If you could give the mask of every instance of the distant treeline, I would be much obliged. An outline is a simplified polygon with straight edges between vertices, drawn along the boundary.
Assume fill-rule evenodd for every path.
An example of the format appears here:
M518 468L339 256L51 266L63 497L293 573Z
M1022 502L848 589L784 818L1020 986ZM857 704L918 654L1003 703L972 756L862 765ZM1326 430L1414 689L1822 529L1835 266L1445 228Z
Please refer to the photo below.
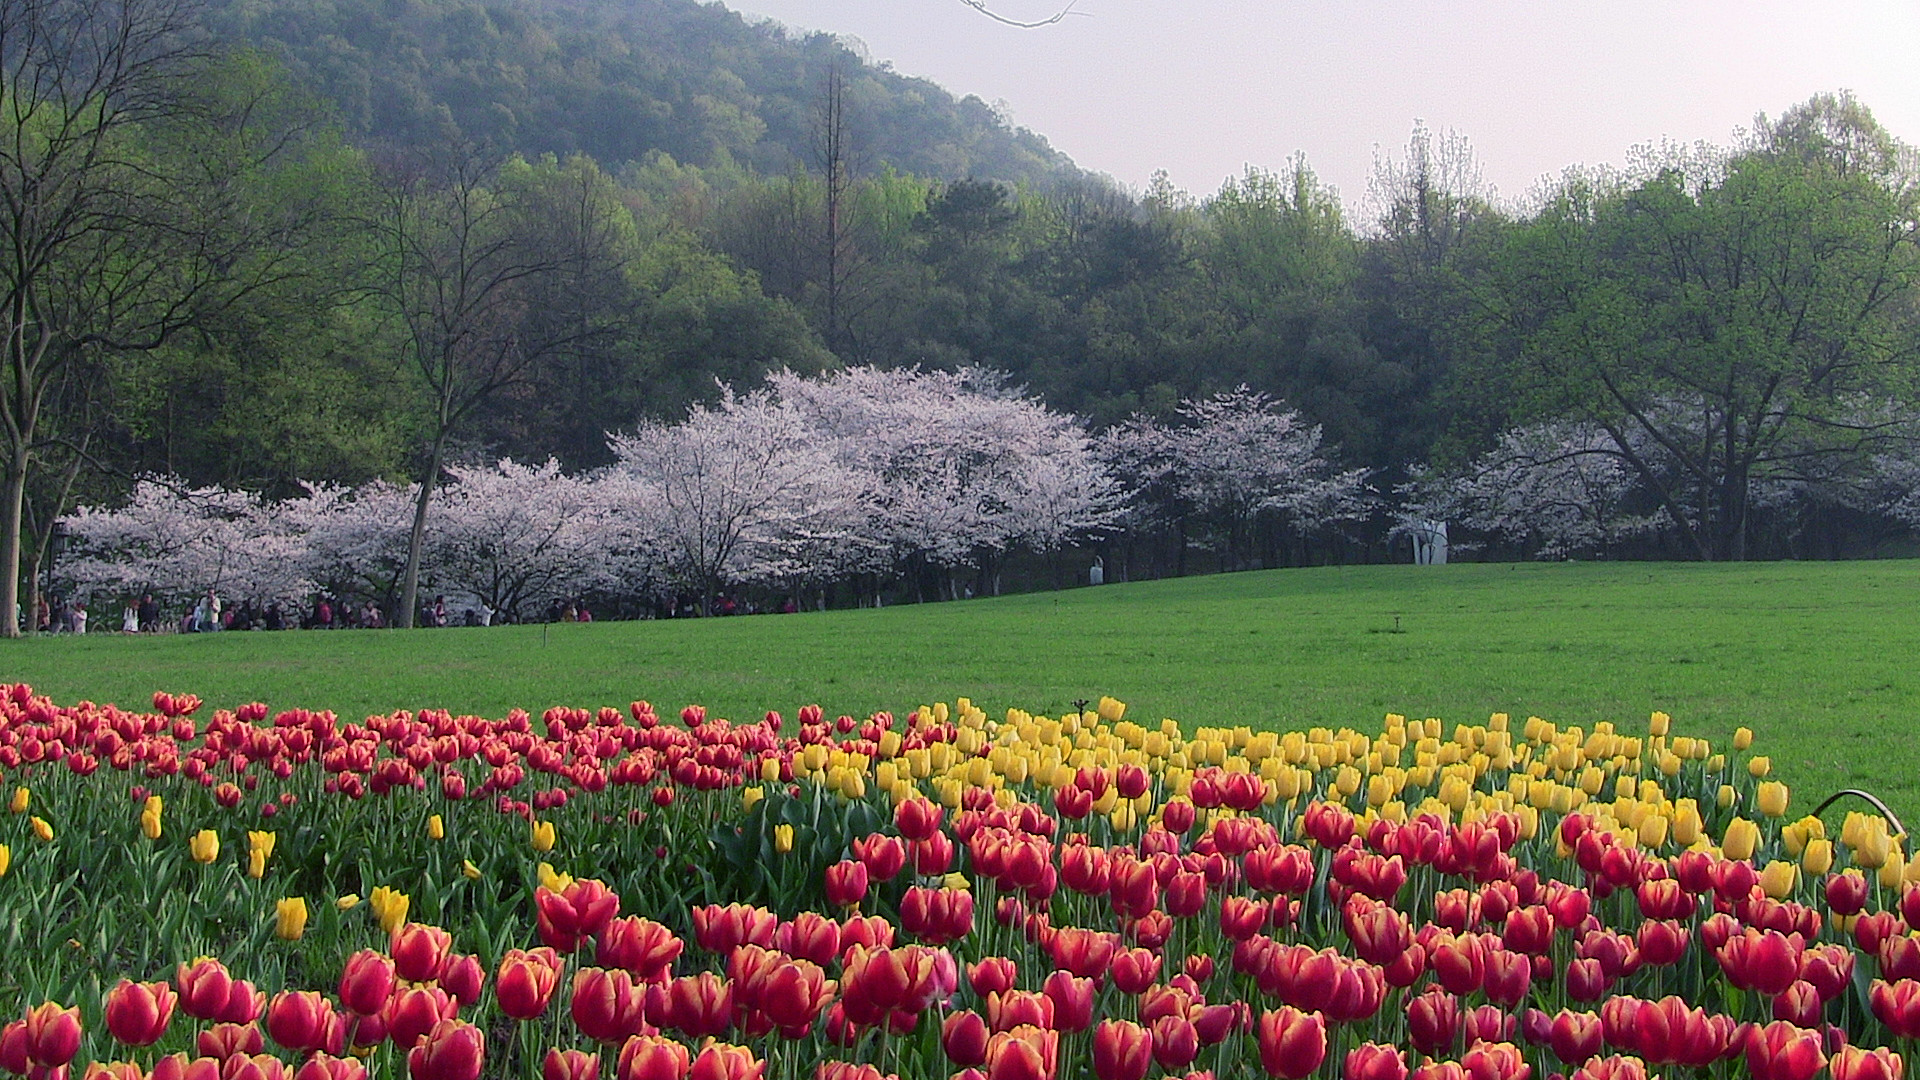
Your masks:
M1158 182L1139 195L1074 170L1033 139L911 81L865 66L828 38L796 39L690 3L635 4L619 17L588 7L275 4L197 12L174 0L49 0L0 19L82 14L0 50L21 100L0 173L17 260L0 267L10 337L0 419L24 545L0 550L34 584L57 517L76 505L112 505L146 474L281 499L318 484L440 479L448 466L513 458L583 472L611 463L608 434L669 420L779 369L806 375L852 366L991 369L1099 432L1243 386L1296 408L1340 467L1366 469L1379 511L1310 538L1256 516L1231 566L1387 557L1407 521L1451 520L1456 545L1508 556L1743 558L1871 553L1902 540L1917 501L1915 158L1849 96L1822 96L1757 125L1732 147L1651 150L1628 172L1572 172L1522 205L1492 199L1463 141L1417 129L1403 154L1381 162L1358 221L1301 159L1195 198ZM621 86L652 102L655 129L612 120L594 103ZM718 84L741 85L762 119L717 136ZM1200 543L1170 518L1125 540L1158 552ZM140 32L61 43L58 28L103 20ZM409 562L417 564L436 485L418 494ZM632 68L580 59L626 41ZM64 90L90 71L112 75L91 97ZM239 52L206 25L273 46ZM663 18L687 38L645 38Z

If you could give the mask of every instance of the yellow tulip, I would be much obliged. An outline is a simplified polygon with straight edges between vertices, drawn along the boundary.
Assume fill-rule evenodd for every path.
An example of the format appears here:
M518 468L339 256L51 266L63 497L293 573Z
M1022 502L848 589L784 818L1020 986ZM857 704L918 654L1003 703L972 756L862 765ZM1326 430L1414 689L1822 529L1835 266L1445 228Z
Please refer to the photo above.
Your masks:
M1783 900L1791 894L1798 880L1799 868L1790 862L1776 860L1769 863L1760 876L1761 885L1766 894L1776 900Z
M391 934L407 921L406 917L410 906L410 898L405 894L386 886L379 886L374 889L369 899L370 905L379 924L386 933Z
M1759 838L1758 825L1746 819L1737 817L1728 823L1722 841L1722 849L1727 858L1743 860L1751 858L1758 844Z
M1810 875L1825 875L1831 868L1834 861L1833 842L1824 838L1817 838L1808 841L1801 857L1801 864Z
M1657 848L1666 841L1669 828L1668 819L1656 813L1646 815L1641 821L1637 830L1639 843L1644 847Z
M280 899L276 904L275 934L279 939L290 941L299 940L303 934L308 918L308 909L303 896Z
M470 860L463 860L462 867L462 874L469 880L478 881L482 876L482 871Z
M1906 864L1904 854L1899 848L1895 847L1888 850L1884 860L1877 870L1877 880L1881 887L1893 890L1901 890L1905 882Z
M10 868L11 860L11 854L9 846L4 844L0 844L0 877L4 877Z
M338 898L335 903L336 908L341 911L348 911L359 905L361 899L358 894L349 893Z
M36 837L43 842L50 842L54 837L54 833L50 824L45 819L34 815L30 820L31 829Z
M535 821L530 824L531 844L535 851L543 853L551 851L555 845L556 835L555 825L550 821Z
M429 838L436 841L444 839L445 829L443 818L441 814L434 814L429 817L427 830Z
M743 811L750 812L765 796L764 788L756 785L741 788L741 801Z
M1736 751L1745 751L1752 745L1754 734L1751 728L1743 726L1736 728L1733 739L1733 746Z
M1789 793L1786 785L1777 781L1767 781L1757 785L1756 802L1760 812L1767 816L1777 818L1783 816L1787 809L1789 800Z
M780 780L780 762L772 757L762 759L760 774L763 782L774 783Z
M1651 714L1650 721L1650 735L1657 737L1663 737L1669 734L1671 722L1669 714L1656 711Z
M140 818L141 830L144 836L150 840L158 840L162 834L162 821L159 813L150 810L143 811Z
M557 873L551 864L543 861L537 865L537 877L540 885L553 892L564 892L573 882L573 877Z
M776 852L784 854L792 851L794 844L794 825L781 823L775 825L773 835L774 848Z
M942 879L942 884L944 888L957 891L969 891L972 883L966 874L955 872L944 875Z
M248 831L249 847L248 876L257 880L263 877L266 864L274 848L277 838L276 833L265 831Z
M1722 809L1732 808L1738 794L1732 786L1723 784L1718 788L1716 799L1717 806Z
M192 859L202 864L209 864L217 859L220 847L218 835L212 829L203 829L189 839L189 848Z
M23 814L28 810L31 800L30 790L25 786L19 786L15 790L9 803L9 811L14 814Z
M1763 778L1769 775L1771 770L1771 762L1769 756L1756 756L1748 760L1748 770L1751 776L1757 779Z

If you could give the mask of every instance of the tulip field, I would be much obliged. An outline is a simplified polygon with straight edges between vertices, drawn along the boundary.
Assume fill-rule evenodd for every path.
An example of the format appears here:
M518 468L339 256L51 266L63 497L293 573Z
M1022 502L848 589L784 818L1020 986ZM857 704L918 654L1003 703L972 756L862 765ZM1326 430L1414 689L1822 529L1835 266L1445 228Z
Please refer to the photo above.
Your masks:
M1861 806L1830 827L1773 775L1768 747L1745 728L1715 742L1662 714L1575 726L1496 713L1472 723L1389 715L1376 724L1276 732L1133 717L1120 700L1047 716L960 700L853 717L810 706L729 720L693 704L464 715L422 709L348 720L325 711L211 706L186 691L158 691L138 709L54 700L13 683L0 690L0 1011L0 1072L31 1077L556 1080L1265 1077L1358 1080L1629 1080L1686 1074L1766 1080L1900 1080L1920 1022L1920 868L1897 824Z

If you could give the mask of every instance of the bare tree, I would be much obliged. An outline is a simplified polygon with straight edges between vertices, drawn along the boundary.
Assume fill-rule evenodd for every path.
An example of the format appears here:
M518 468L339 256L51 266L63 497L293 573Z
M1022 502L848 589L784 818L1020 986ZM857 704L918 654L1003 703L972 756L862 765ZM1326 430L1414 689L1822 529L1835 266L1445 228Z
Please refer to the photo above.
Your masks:
M411 160L386 169L384 212L374 226L382 249L375 287L402 322L408 354L427 392L431 410L427 451L416 501L395 626L412 627L417 603L421 552L431 500L445 464L449 439L493 395L528 382L536 363L596 332L596 326L578 320L548 318L550 290L576 262L565 246L529 227L520 198L494 185L495 171L468 150L438 162ZM569 233L579 243L605 241L612 232L588 226Z

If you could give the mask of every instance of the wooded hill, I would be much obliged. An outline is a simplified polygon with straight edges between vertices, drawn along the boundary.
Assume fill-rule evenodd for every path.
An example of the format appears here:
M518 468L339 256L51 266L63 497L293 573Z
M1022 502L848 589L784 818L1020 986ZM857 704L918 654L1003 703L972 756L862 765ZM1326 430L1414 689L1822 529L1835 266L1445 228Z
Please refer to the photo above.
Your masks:
M845 71L849 130L867 172L889 168L941 181L974 177L1033 184L1072 170L1071 163L1033 132L1010 126L978 97L957 98L929 81L865 63L831 33L793 33L772 22L752 23L721 5L676 0L210 0L208 23L222 39L255 47L281 62L297 81L334 102L351 138L370 146L412 146L463 139L499 155L588 154L611 172L659 153L707 170L735 166L770 175L817 168L821 77L830 67Z

